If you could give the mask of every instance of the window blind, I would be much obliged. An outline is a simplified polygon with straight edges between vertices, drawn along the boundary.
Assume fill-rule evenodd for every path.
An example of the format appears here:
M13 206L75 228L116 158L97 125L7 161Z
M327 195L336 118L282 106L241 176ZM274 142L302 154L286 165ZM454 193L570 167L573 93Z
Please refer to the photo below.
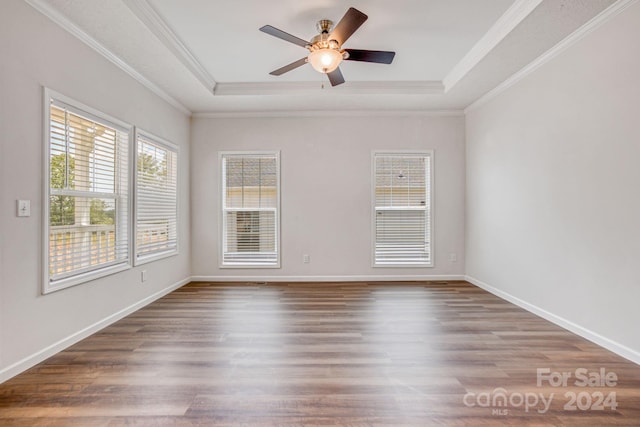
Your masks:
M279 177L278 154L222 154L223 213L222 240L222 266L261 266L270 267L279 266L279 211Z
M399 154L375 153L374 160L375 189L374 194L374 243L374 266L427 266L431 264L431 154Z
M50 99L48 147L49 154L48 229L47 253L49 284L119 264L127 264L129 259L128 218L128 130L118 125L56 99Z
M148 134L141 132L136 133L136 232L135 247L136 261L142 261L170 255L177 253L177 183L178 153L176 147Z

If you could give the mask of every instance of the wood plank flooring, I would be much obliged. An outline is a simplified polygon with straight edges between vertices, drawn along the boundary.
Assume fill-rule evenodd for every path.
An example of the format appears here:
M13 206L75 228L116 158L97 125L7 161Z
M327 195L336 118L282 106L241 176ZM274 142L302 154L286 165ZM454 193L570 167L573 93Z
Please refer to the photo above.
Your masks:
M482 290L465 282L407 282L403 283L307 283L273 284L191 283L62 352L0 386L0 426L306 426L502 426L506 425L573 426L640 426L640 367ZM581 374L593 379L600 373L616 375L616 384L583 386L575 385ZM570 374L566 385L553 383L565 372ZM537 369L549 369L538 385Z

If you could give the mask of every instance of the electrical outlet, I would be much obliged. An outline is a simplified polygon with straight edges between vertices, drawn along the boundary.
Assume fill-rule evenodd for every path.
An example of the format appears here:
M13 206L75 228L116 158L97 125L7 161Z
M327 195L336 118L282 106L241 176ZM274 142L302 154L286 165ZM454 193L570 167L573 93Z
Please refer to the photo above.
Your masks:
M450 256L450 262L457 262L457 254L455 253L451 253Z
M310 263L310 255L308 254L304 254L303 257L303 263L307 264Z
M147 279L147 272L146 270L142 270L141 273L141 282L145 282Z

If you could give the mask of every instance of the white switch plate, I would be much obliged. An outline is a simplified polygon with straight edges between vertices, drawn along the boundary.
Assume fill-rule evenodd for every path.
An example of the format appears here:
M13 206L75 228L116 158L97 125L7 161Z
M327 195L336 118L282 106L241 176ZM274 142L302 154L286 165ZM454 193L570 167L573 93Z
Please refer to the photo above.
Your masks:
M20 217L29 217L30 215L30 200L17 200L17 216Z
M308 264L306 263L310 263L310 255L306 254L304 254L303 257L303 263Z
M142 270L141 273L141 280L142 282L146 282L147 278L147 272L146 270Z

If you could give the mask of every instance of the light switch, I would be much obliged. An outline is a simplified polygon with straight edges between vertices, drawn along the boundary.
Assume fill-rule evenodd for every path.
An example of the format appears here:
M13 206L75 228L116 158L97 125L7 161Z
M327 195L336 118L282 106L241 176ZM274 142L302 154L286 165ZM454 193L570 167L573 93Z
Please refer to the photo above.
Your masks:
M17 200L17 216L20 217L29 217L30 215L30 200Z

